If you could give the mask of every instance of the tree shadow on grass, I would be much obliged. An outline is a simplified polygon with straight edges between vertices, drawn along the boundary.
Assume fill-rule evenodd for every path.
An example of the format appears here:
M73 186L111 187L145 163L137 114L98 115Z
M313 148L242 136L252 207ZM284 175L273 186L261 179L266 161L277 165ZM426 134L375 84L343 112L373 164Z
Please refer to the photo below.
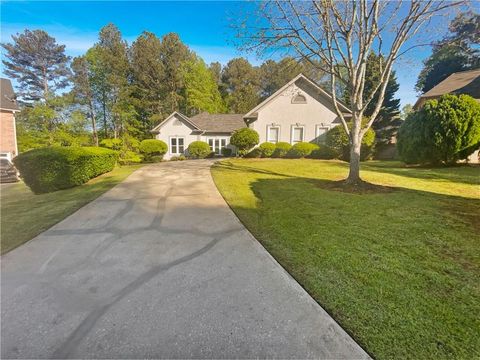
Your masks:
M299 177L279 177L273 172L274 177L258 177L248 184L257 201L256 208L236 207L233 200L231 206L242 221L273 255L342 326L373 355L387 358L397 354L426 356L434 348L437 355L469 356L470 352L456 353L459 348L474 349L478 341L473 337L461 338L454 336L458 331L474 331L477 306L475 300L480 272L478 240L474 236L480 229L480 200L408 189L383 187L360 193L346 191L334 181L312 179ZM383 333L382 338L372 335L379 331ZM430 326L433 318L438 326ZM405 326L405 318L412 320ZM270 173L262 170L254 173Z
M431 180L436 180L440 179L458 183L470 184L475 185L480 185L480 165L476 164L463 164L452 167L410 167L398 162L364 162L361 166L361 170L384 173L413 178Z

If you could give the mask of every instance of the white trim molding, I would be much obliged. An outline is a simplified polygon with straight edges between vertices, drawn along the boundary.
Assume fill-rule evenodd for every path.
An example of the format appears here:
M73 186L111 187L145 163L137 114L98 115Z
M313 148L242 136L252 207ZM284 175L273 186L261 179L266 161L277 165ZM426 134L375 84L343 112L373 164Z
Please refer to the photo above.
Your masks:
M276 143L277 143L280 141L281 133L281 128L279 124L271 123L273 124L268 124L266 128L266 136L267 142ZM272 139L270 139L270 130L273 129L278 129L276 141L272 141Z
M305 125L304 125L297 123L291 125L291 131L290 142L292 145L298 142L304 142L305 140ZM302 130L302 136L301 141L294 141L294 129L296 129L297 128L301 128Z

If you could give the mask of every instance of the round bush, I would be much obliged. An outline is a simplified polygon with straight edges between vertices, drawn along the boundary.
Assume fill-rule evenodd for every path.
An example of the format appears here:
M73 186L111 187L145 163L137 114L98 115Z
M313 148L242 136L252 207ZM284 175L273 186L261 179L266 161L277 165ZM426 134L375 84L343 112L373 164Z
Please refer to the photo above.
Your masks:
M480 147L480 104L473 98L467 95L444 95L438 99L427 101L423 108L407 117L399 130L397 138L397 148L401 159L407 163L434 164L452 164L461 159L465 159Z
M166 143L160 140L154 139L147 139L140 142L139 149L140 151L144 156L147 161L151 159L152 156L162 156L167 153L168 148Z
M261 153L261 157L270 157L272 156L274 152L276 147L275 144L269 142L265 142L261 144L260 144L258 148L259 148Z
M162 162L163 160L163 156L152 156L150 160L151 160L151 162L155 163Z
M318 149L318 145L316 144L305 142L299 142L294 144L288 152L286 156L289 158L301 158L308 157L314 150Z
M291 149L292 145L286 142L279 142L275 144L275 149L272 155L272 157L277 158L281 158L285 157L289 150Z
M336 155L334 151L327 146L325 145L320 145L319 148L312 151L309 157L315 159L324 159L328 160L330 159L334 159Z
M229 157L233 155L232 154L233 152L231 148L225 147L221 150L223 156L225 157Z
M240 155L243 156L247 154L249 150L259 143L259 137L258 133L254 130L249 128L242 128L233 132L233 133L230 139L230 143L235 146L236 146Z
M199 159L202 159L208 157L212 152L210 148L209 144L203 141L195 141L191 143L190 143L187 150L189 158Z
M350 157L350 148L349 139L343 127L344 126L339 125L329 130L326 134L325 144L330 148L335 156L334 157L345 161L349 161ZM371 127L365 134L362 140L360 158L362 161L370 159L373 155L375 140L375 132Z
M82 184L97 176L112 170L117 162L118 153L115 151L98 147L49 147L45 148L39 148L20 154L13 160L16 167L19 171L26 185L35 193L41 193L50 192L71 187Z

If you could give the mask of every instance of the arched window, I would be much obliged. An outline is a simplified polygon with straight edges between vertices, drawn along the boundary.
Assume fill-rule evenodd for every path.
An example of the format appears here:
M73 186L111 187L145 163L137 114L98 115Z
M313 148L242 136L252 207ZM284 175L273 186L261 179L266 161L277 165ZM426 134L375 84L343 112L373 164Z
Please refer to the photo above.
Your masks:
M296 94L292 99L292 103L295 104L305 104L307 101L305 96L301 94Z

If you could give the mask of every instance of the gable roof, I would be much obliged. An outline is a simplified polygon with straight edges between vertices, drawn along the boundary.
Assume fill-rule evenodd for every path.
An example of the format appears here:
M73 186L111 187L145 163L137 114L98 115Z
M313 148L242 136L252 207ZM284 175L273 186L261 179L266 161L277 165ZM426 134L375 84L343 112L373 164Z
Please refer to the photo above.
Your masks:
M300 79L304 80L321 94L331 100L333 105L333 99L331 93L330 93L322 88L312 80L302 74L297 75L297 76L287 83L273 94L266 99L246 114L245 113L244 118L252 118L256 117L256 112L266 105L278 96L285 90ZM351 113L351 111L344 103L337 99L337 103L339 104L339 108L346 113Z
M0 108L5 110L18 111L19 111L19 108L17 103L15 99L15 93L14 93L12 85L9 79L1 78L0 79Z
M442 96L442 95L451 93L456 94L466 94L480 100L480 69L458 72L457 72L450 75L431 89L419 97L413 108L419 108L426 100Z
M200 129L207 132L230 133L238 129L246 126L246 125L243 119L243 114L209 114L208 112L204 112L193 116L190 118L194 123L198 125Z
M152 129L151 132L158 132L162 125L166 123L168 121L173 117L177 116L182 120L186 122L194 128L194 130L201 130L199 126L186 116L179 112L175 111L172 113Z

